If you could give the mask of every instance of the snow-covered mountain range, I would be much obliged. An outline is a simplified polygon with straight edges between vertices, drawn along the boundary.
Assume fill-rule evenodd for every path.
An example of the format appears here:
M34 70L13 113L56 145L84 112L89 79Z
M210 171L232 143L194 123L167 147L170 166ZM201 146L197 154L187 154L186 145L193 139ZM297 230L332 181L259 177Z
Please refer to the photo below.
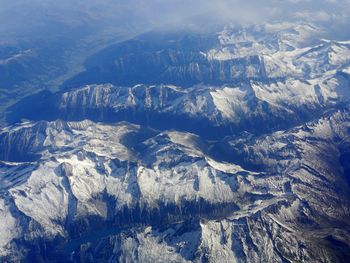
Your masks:
M45 92L25 99L8 110L7 119L10 125L0 130L0 247L0 258L5 261L118 262L346 262L350 254L350 42L324 39L324 29L307 24L280 23L240 27L228 26L219 33L203 36L177 34L169 36L150 34L109 48L91 58L85 71L66 83L75 86L55 93Z

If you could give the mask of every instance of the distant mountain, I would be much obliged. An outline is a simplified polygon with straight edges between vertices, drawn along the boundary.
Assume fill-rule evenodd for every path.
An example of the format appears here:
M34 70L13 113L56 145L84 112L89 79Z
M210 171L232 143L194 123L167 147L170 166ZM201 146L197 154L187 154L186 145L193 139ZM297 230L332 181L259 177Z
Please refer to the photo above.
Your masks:
M328 111L345 107L349 102L349 91L350 43L315 39L319 32L316 28L306 25L281 25L282 29L273 25L266 25L261 28L252 27L240 30L228 27L218 35L218 40L214 42L214 36L199 36L178 34L174 36L177 40L170 41L170 35L143 36L152 40L132 40L113 46L91 58L86 64L91 69L70 80L74 82L80 80L87 85L52 94L47 92L32 96L10 108L6 120L11 123L17 122L24 118L34 120L54 120L58 118L69 120L82 120L87 119L104 122L127 121L162 129L175 128L214 138L244 131L263 133L288 128L319 117ZM301 36L305 36L305 43L317 42L313 47L302 46ZM95 77L100 79L103 84L95 85ZM108 79L115 85L104 84ZM219 44L220 48L210 48Z

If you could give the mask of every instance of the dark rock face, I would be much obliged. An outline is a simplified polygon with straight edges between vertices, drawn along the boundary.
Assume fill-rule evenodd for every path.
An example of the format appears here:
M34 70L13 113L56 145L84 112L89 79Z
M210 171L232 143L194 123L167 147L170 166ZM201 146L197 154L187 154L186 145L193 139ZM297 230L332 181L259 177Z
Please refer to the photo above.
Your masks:
M350 152L345 152L341 154L340 158L340 162L344 169L344 173L345 179L350 186Z

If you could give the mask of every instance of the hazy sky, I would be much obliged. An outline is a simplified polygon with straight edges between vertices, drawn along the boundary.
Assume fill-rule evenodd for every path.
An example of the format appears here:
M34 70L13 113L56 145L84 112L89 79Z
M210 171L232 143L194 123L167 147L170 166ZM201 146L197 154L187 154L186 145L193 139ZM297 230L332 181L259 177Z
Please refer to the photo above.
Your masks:
M55 23L69 27L82 27L98 25L123 26L123 23L130 25L144 26L145 28L166 25L170 23L174 25L183 25L197 20L188 18L201 16L202 22L203 18L222 20L228 20L236 22L250 22L283 19L298 20L302 19L314 22L334 24L334 23L349 24L350 0L58 0L0 0L0 33L28 31L33 32L39 28L39 32L46 24Z

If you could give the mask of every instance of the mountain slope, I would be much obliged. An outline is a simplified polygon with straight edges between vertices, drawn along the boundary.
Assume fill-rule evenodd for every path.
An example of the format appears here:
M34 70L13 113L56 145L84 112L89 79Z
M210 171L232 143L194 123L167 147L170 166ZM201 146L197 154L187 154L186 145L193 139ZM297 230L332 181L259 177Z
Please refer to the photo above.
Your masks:
M1 143L17 148L26 147L41 157L37 161L30 163L2 162L2 208L1 217L9 223L0 231L9 238L3 240L3 256L13 256L11 246L19 246L19 252L24 252L28 245L43 240L55 249L53 254L37 245L41 255L52 256L60 251L58 244L67 240L74 239L62 248L64 252L77 249L79 243L90 242L83 255L133 258L133 253L140 253L156 242L158 249L166 249L171 257L181 260L199 260L206 257L210 262L232 257L238 260L256 261L260 253L269 261L295 260L333 262L347 255L345 247L349 240L349 187L346 176L339 162L341 156L349 152L349 140L350 116L348 111L340 111L318 121L291 130L257 138L240 138L218 143L228 148L241 164L216 162L205 150L205 142L195 135L172 131L159 133L152 130L145 133L137 126L125 123L110 125L95 124L89 121L68 123L62 122L24 124L1 132ZM111 248L103 254L93 242L109 242ZM110 228L106 235L95 240L93 232L98 229ZM210 245L217 237L221 246ZM194 227L184 227L190 220ZM336 248L341 248L343 253L334 253ZM160 255L155 249L154 254L161 261ZM79 241L74 237L87 236ZM241 167L257 167L247 170ZM13 243L20 235L25 239L20 239ZM52 242L57 238L62 242ZM34 224L37 230L32 232Z

